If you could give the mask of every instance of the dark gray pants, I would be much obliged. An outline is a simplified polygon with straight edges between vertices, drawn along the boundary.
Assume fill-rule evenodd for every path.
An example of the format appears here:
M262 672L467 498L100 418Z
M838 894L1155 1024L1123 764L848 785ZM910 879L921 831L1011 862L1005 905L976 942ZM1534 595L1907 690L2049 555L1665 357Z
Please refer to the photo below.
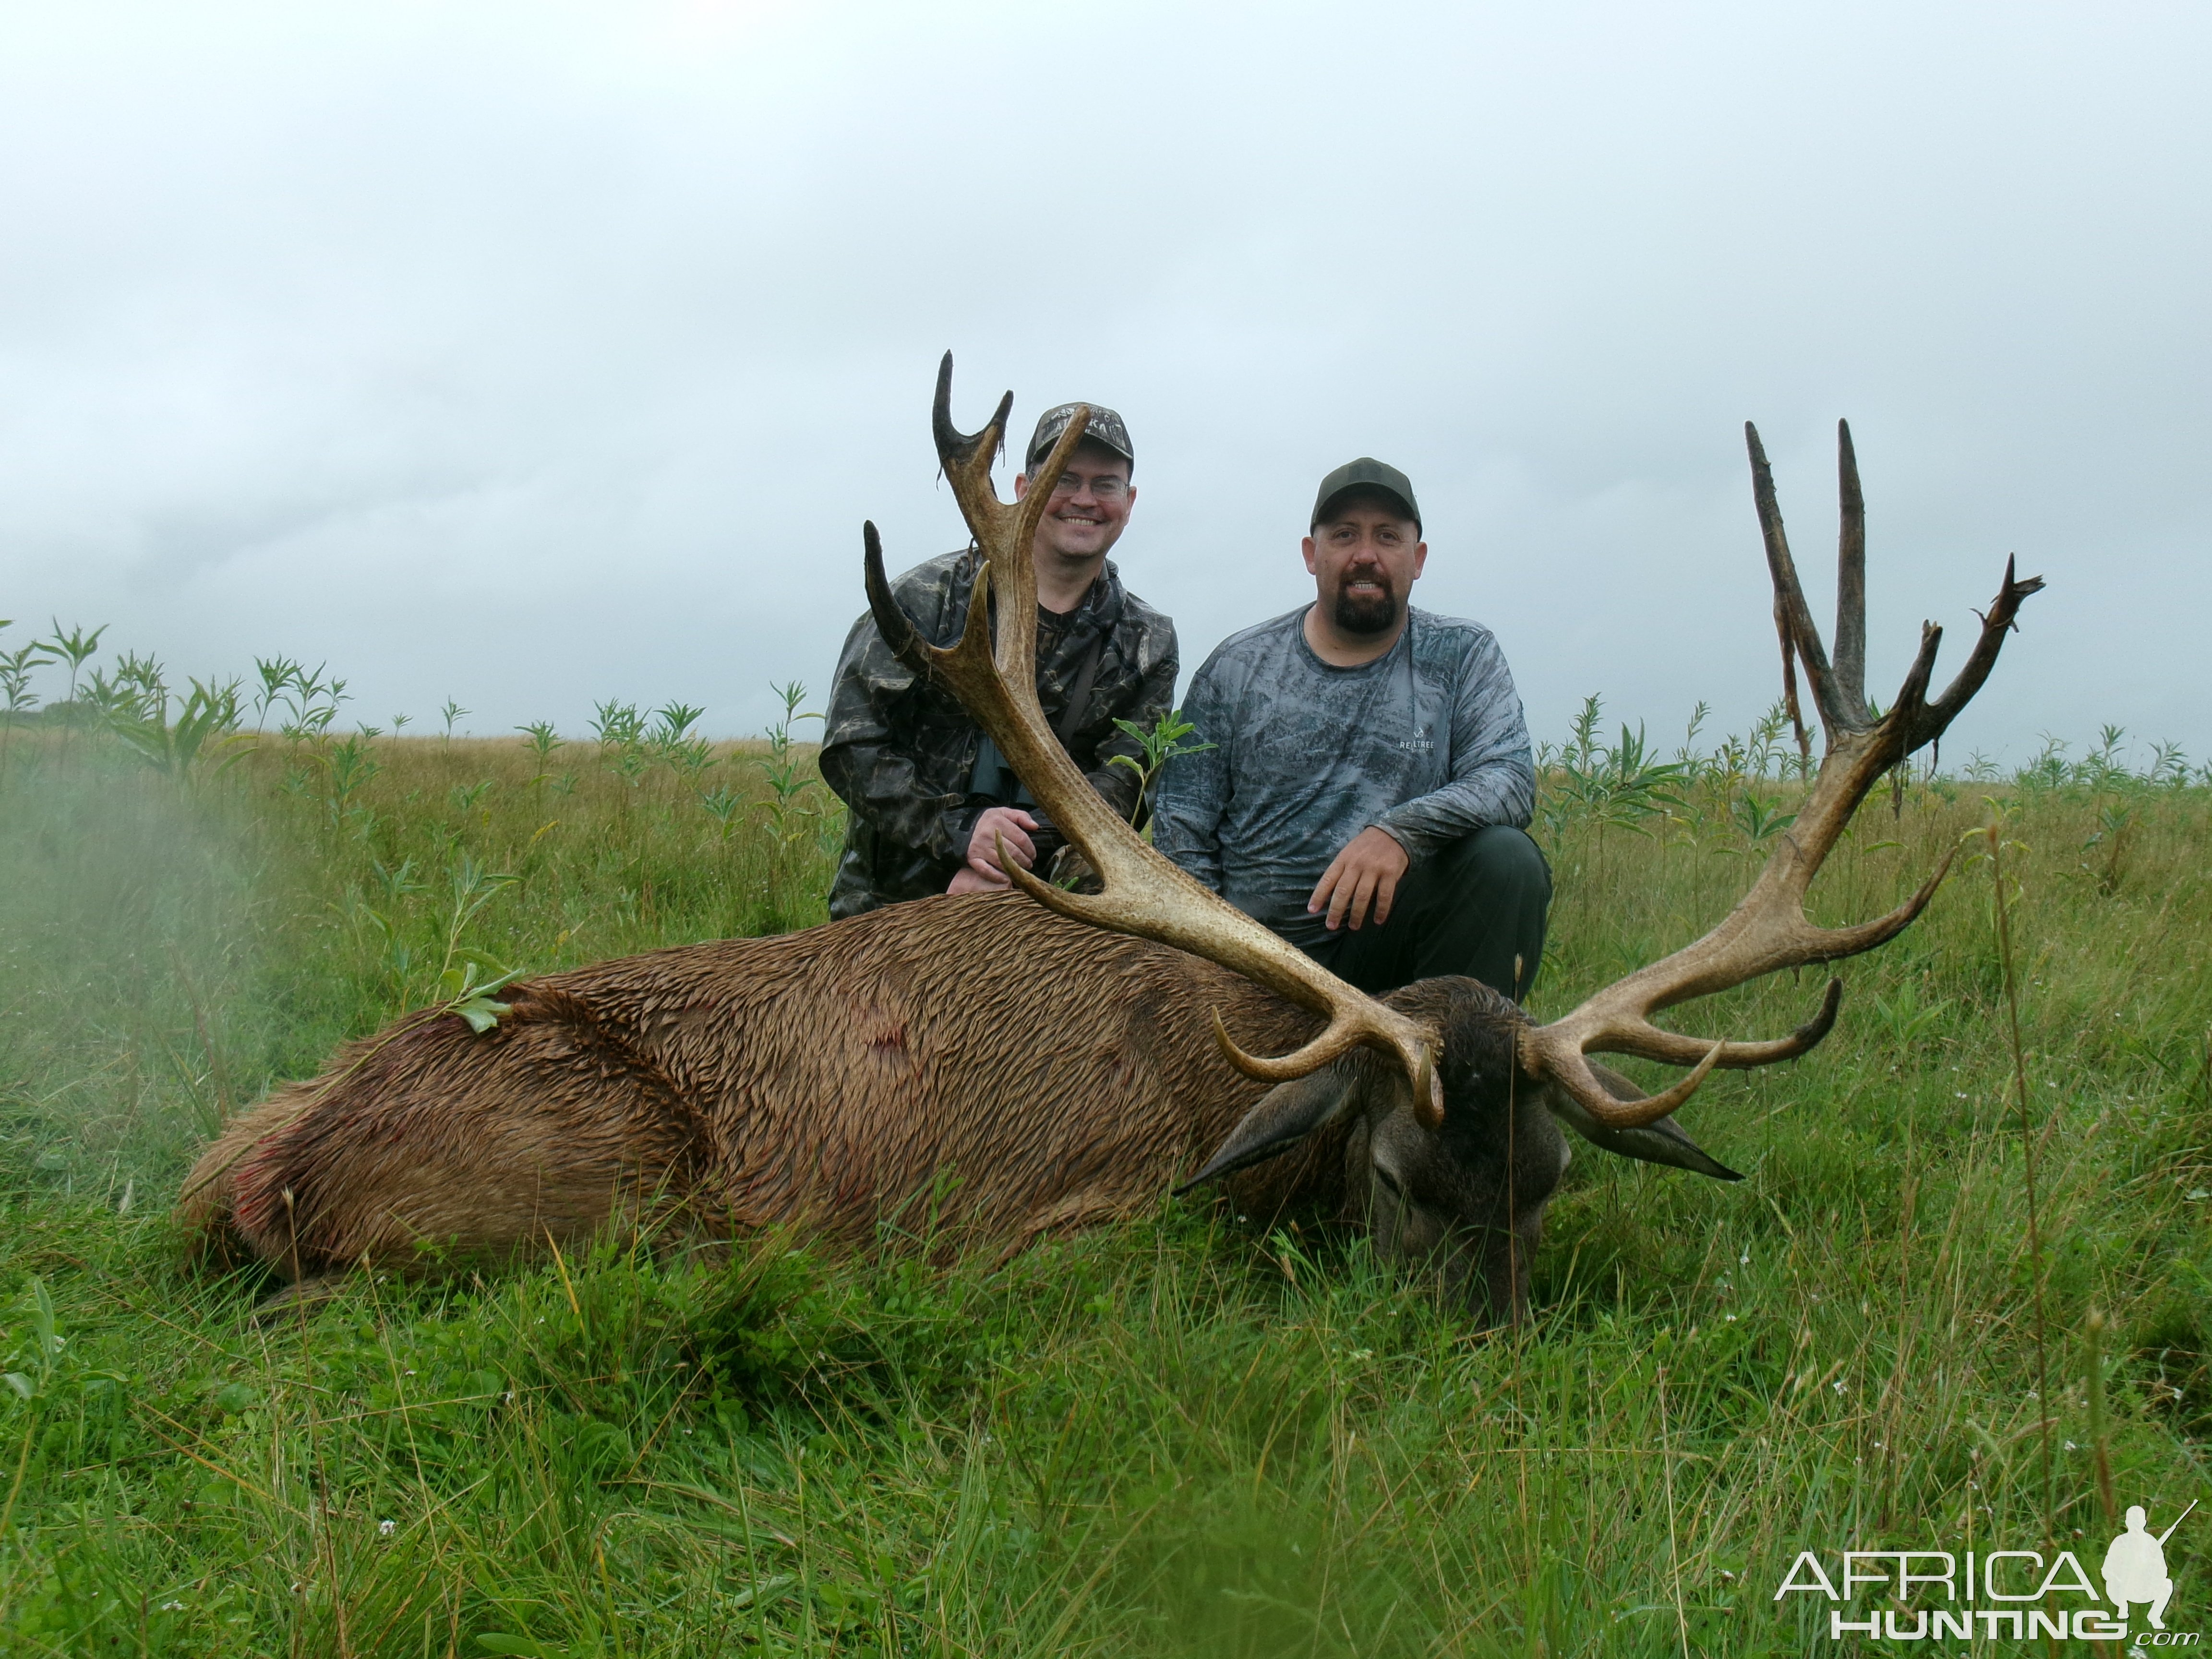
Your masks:
M1534 841L1519 829L1489 825L1413 866L1398 885L1388 922L1378 927L1370 915L1361 929L1344 928L1308 952L1331 972L1362 990L1376 995L1420 979L1450 975L1471 976L1520 1001L1532 987L1540 963L1552 883L1548 866Z

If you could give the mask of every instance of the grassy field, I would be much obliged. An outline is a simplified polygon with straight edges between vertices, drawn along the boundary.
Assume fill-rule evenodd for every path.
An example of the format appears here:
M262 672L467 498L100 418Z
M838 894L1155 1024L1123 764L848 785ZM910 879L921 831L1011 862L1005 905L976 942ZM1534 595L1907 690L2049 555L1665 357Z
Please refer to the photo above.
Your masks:
M1799 1550L2073 1548L2094 1574L2118 1505L2149 1504L2154 1530L2203 1497L2212 1417L2212 794L2168 757L2133 775L2106 751L1972 781L1917 778L1870 801L1816 896L1825 921L1892 904L1946 848L1998 821L2011 935L2008 978L1986 835L1903 939L1851 965L1838 1030L1795 1066L1714 1078L1684 1116L1704 1145L1749 1176L1733 1187L1580 1152L1549 1224L1526 1327L1480 1334L1326 1230L1267 1235L1202 1202L992 1266L819 1259L787 1238L748 1240L728 1263L687 1267L614 1237L584 1258L434 1284L363 1279L307 1316L252 1323L263 1279L194 1274L165 1212L195 1146L275 1079L312 1073L337 1041L501 974L817 921L839 822L794 744L697 744L689 712L602 711L600 740L342 735L299 678L246 716L273 727L256 746L138 724L19 723L0 753L0 1650L10 1655L1787 1654L1832 1650L1824 1599L1773 1594ZM1547 1013L1710 925L1742 890L1792 796L1777 728L1676 758L1599 739L1595 714L1547 760L1541 836L1558 867L1553 947L1534 1003ZM1684 1023L1712 1032L1772 1034L1817 1001L1812 975L1735 993ZM2200 1510L2170 1540L2178 1631L2203 1626L2212 1515ZM2020 1101L2007 988L2018 993Z

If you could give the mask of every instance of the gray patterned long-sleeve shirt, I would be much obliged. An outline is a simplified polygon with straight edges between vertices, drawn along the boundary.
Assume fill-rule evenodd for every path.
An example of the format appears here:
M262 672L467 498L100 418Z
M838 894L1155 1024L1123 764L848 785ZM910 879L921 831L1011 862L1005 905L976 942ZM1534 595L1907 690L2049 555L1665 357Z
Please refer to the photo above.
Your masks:
M1409 608L1407 627L1388 653L1367 664L1344 669L1322 662L1304 639L1304 607L1231 636L1207 659L1188 690L1182 714L1214 749L1173 757L1162 772L1154 817L1156 845L1190 874L1293 943L1308 946L1328 937L1322 919L1305 912L1313 889L1338 852L1368 826L1379 826L1397 839L1416 862L1484 825L1528 826L1533 812L1535 775L1522 705L1496 639L1479 624Z
M966 859L970 832L982 811L992 805L1030 805L1011 774L977 763L982 734L951 693L913 672L892 653L870 614L854 623L836 666L819 763L823 777L848 808L847 838L829 902L834 918L943 890ZM1125 718L1149 730L1170 708L1180 665L1172 621L1125 589L1109 560L1080 605L1065 616L1038 608L1036 692L1048 720L1067 730L1066 747L1096 789L1125 817L1135 804L1139 774L1111 762L1115 754L1141 760L1142 746L1113 723ZM922 636L939 647L951 646L963 629L982 557L973 547L926 562L892 580L892 592ZM1094 641L1098 660L1083 708L1070 724L1061 718ZM1038 839L1040 863L1060 843L1049 830Z

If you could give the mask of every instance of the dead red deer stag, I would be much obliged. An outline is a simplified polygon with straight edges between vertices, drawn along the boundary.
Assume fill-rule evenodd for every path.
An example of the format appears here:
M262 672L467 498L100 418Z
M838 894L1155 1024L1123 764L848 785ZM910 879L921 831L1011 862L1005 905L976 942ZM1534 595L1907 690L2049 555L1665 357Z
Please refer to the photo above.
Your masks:
M1777 1042L1712 1042L1662 1030L1651 1015L1780 969L1855 956L1894 937L1929 902L1942 869L1894 913L1852 928L1817 929L1802 915L1805 891L1863 796L1887 769L1942 732L1984 681L2033 580L2006 579L1965 667L1942 697L1925 697L1941 630L1932 626L1890 710L1871 718L1863 687L1863 519L1846 431L1838 656L1830 664L1800 590L1756 433L1746 428L1784 647L1804 664L1827 735L1827 755L1796 820L1747 896L1712 933L1543 1025L1475 981L1429 980L1377 1000L1354 990L1175 868L1092 793L1053 735L1034 695L1035 523L1086 424L1078 415L1021 502L1000 502L989 479L1012 396L975 435L951 426L948 354L933 411L939 459L988 563L957 641L922 640L891 596L873 526L866 529L867 588L877 620L903 659L955 691L1103 881L1096 896L1062 890L1014 869L1021 892L927 898L785 936L681 946L522 982L490 1030L434 1008L343 1049L319 1079L284 1087L231 1125L197 1164L179 1206L204 1237L239 1243L289 1277L507 1253L587 1236L628 1204L672 1201L719 1231L787 1223L847 1242L925 1211L942 1236L1006 1245L1140 1210L1173 1183L1224 1180L1248 1213L1303 1205L1368 1223L1386 1255L1430 1267L1475 1307L1517 1309L1543 1211L1569 1159L1556 1118L1611 1152L1733 1179L1668 1120L1715 1066L1755 1067L1805 1054L1834 1022L1839 981L1809 1023ZM1650 1097L1587 1056L1620 1052L1692 1069Z

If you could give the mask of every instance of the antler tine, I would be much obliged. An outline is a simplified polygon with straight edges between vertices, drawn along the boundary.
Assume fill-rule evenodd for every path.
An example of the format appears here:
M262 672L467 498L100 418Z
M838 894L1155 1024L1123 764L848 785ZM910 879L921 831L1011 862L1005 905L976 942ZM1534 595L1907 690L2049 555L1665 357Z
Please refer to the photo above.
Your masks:
M1769 1042L1719 1042L1663 1031L1650 1022L1654 1013L1787 967L1844 959L1886 944L1920 915L1952 866L1948 854L1905 903L1875 920L1845 927L1816 927L1802 912L1809 886L1866 794L1887 771L1942 732L1984 681L2024 599L2044 586L2039 577L2019 580L2012 561L1972 654L1953 684L1933 706L1924 700L1943 630L1929 623L1893 704L1879 721L1869 718L1863 692L1863 506L1847 425L1839 427L1839 463L1844 506L1839 554L1838 654L1832 668L1822 657L1783 532L1769 468L1754 428L1746 423L1754 491L1785 642L1803 658L1829 738L1824 761L1792 823L1748 892L1717 927L1688 946L1607 987L1561 1019L1522 1033L1523 1064L1566 1089L1601 1122L1626 1127L1647 1123L1680 1106L1713 1066L1753 1066L1795 1057L1819 1042L1833 1024L1842 986L1832 979L1820 1012L1786 1038ZM1598 1051L1625 1053L1698 1069L1662 1096L1621 1103L1596 1084L1583 1056Z
M1091 415L1087 406L1079 406L1026 494L1015 504L1000 501L991 479L992 464L1004 444L1012 392L1005 392L991 420L977 434L962 434L951 421L950 410L951 354L948 351L941 361L933 416L933 429L944 472L988 563L990 591L1000 609L995 653L1000 672L1010 675L1016 663L1034 660L1036 578L1028 553L1060 474L1082 440Z
M1011 390L1005 393L991 420L975 434L963 434L954 426L951 416L951 390L953 360L949 349L941 359L933 410L933 434L941 463L948 468L967 465L980 451L986 456L986 465L1002 447L1013 395ZM987 447L983 442L987 437L992 440Z
M951 353L947 351L941 361L933 409L933 434L944 474L979 544L988 555L1006 542L1014 509L998 499L990 477L994 461L1004 444L1013 392L1006 391L990 420L976 434L963 434L953 424L951 416ZM996 573L994 582L1004 582L1006 573Z
M933 678L939 673L930 654L933 647L923 641L890 590L884 565L879 533L872 520L864 521L864 581L872 616L889 647L902 662L918 674Z
M1839 697L1858 709L1865 708L1865 561L1866 542L1864 501L1848 421L1838 421L1838 453L1840 518L1837 608L1833 665Z
M1775 592L1776 611L1803 664L1823 725L1832 741L1839 733L1863 730L1867 724L1863 695L1855 708L1843 696L1806 600L1789 546L1775 492L1771 468L1754 424L1746 422L1745 432L1753 473L1754 499Z
M1272 1083L1294 1080L1334 1061L1366 1040L1358 1020L1343 1013L1334 1014L1322 1032L1291 1054L1273 1059L1251 1055L1233 1040L1216 1012L1212 1027L1218 1046L1233 1066L1254 1079ZM1425 1091L1417 1091L1417 1099Z
M1608 1039L1607 1051L1680 1066L1695 1066L1717 1048L1717 1066L1723 1069L1752 1069L1801 1056L1823 1039L1831 1029L1839 1008L1843 988L1840 978L1829 980L1820 1009L1784 1038L1770 1041L1721 1042L1665 1031L1643 1018L1624 1020L1622 1029Z
M1726 1044L1715 1043L1689 1074L1657 1095L1625 1102L1615 1097L1599 1083L1583 1050L1570 1048L1555 1051L1534 1044L1546 1028L1524 1028L1521 1035L1521 1060L1525 1068L1542 1074L1565 1091L1601 1124L1613 1127L1638 1127L1673 1114L1693 1095L1721 1059Z
M1914 732L1914 747L1940 737L1982 685L1996 662L2006 634L2016 627L2015 619L2023 600L2045 586L2040 576L2016 580L2014 557L2008 556L2002 586L1983 621L1983 629L1972 652L1948 688L1926 709Z
M1044 906L1085 924L1158 940L1207 958L1328 1018L1325 1030L1291 1055L1262 1060L1246 1054L1221 1031L1224 1054L1249 1074L1276 1082L1308 1073L1364 1042L1395 1056L1413 1085L1415 1109L1434 1127L1443 1121L1442 1086L1435 1066L1437 1032L1358 991L1194 880L1152 848L1097 793L1058 741L1037 701L1035 681L1036 581L1030 547L1058 477L1084 436L1091 411L1079 407L1017 505L999 500L989 471L1011 406L1006 401L981 434L962 434L951 422L949 352L940 368L933 424L942 465L987 563L975 585L960 638L948 648L921 639L890 588L874 526L864 528L866 576L871 606L886 641L905 663L936 678L969 709L1067 839L1085 855L1105 888L1097 896L1075 895L1036 878L1000 851L1000 866L1020 889Z

